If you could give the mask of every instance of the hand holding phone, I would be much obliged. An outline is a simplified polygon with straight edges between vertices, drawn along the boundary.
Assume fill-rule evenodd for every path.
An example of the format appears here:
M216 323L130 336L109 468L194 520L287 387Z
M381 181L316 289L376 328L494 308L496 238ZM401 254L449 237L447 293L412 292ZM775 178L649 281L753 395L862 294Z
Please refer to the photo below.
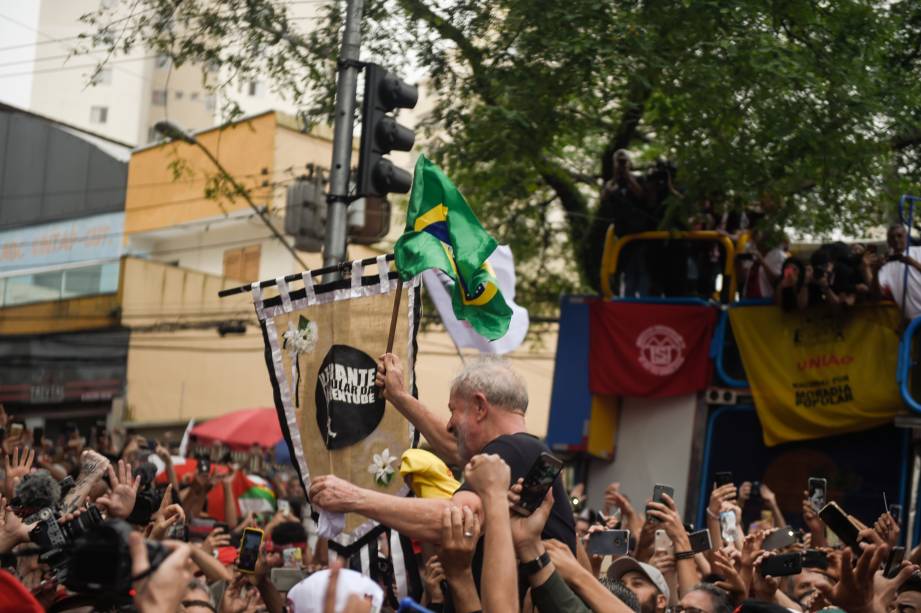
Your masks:
M840 506L833 501L826 504L819 512L819 516L832 532L834 532L843 543L850 547L858 556L861 552L859 545L859 529L850 519Z
M721 512L719 517L721 529L721 538L724 544L735 543L737 536L737 520L735 512L731 510Z
M653 491L652 502L662 504L668 506L664 498L665 495L674 500L674 488L668 485L656 484ZM647 521L650 523L659 523L658 519L647 514Z
M814 510L818 513L827 503L827 480L824 478L810 477L808 480L808 494L810 502Z
M254 573L258 561L264 534L263 530L256 528L247 527L244 531L242 537L236 566L239 571L246 573Z
M522 488L519 501L512 506L512 510L523 516L529 516L539 507L547 493L560 473L563 465L562 461L551 454L546 452L542 452L532 466L523 481Z
M705 529L697 531L691 532L687 535L691 546L691 550L695 553L702 553L712 549L712 543L709 530Z
M655 538L654 543L655 551L662 551L670 554L674 554L674 547L672 542L665 530L659 529L655 531Z
M765 577L780 577L798 574L802 571L802 554L798 552L788 553L768 556L762 559L760 567L760 574Z
M887 579L892 579L897 575L900 569L906 550L905 546L894 546L891 550L884 567L883 576Z
M776 550L791 546L796 543L796 537L795 532L792 528L784 527L773 531L765 537L762 545L762 549L767 550Z
M629 530L606 530L591 533L588 538L587 551L590 555L597 555L604 556L609 555L622 556L627 554L629 547Z

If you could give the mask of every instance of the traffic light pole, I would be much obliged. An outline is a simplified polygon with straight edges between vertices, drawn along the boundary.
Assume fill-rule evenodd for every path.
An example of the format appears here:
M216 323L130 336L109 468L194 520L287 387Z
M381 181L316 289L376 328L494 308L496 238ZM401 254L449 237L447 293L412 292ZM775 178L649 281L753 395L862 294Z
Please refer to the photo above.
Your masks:
M361 36L360 27L364 0L348 0L346 9L347 13L339 63L337 86L332 159L330 177L330 191L327 197L327 222L324 240L324 267L337 266L345 260L348 228L347 223L348 190L353 136L354 115L359 64ZM338 273L333 273L326 281L340 278Z

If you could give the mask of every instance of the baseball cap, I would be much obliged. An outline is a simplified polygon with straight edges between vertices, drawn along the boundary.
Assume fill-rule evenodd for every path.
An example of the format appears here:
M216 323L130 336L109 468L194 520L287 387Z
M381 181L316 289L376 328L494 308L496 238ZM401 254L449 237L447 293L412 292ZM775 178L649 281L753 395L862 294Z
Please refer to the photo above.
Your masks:
M420 449L407 449L401 457L400 473L401 477L412 476L412 489L415 495L420 498L431 498L450 499L460 486L459 482L455 480L448 466L433 453Z
M364 598L370 598L371 606L370 613L379 613L383 604L384 594L380 586L369 578L355 571L340 568L338 577L335 602L335 612L340 613L344 611L349 597L354 594ZM314 573L298 583L287 593L288 609L294 613L323 613L324 601L330 572L328 568Z
M670 599L670 592L666 580L660 571L652 565L646 564L629 557L621 557L613 562L609 568L608 574L613 580L621 581L623 576L627 573L633 571L641 573L648 578L662 595L668 600Z

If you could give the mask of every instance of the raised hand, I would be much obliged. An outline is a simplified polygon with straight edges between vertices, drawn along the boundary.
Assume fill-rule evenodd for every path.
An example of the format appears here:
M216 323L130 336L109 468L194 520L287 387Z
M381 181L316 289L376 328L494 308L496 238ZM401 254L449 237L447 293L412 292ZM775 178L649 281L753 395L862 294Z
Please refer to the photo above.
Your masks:
M583 567L567 545L555 539L543 540L543 544L553 564L563 579L568 581L581 574L587 574L585 567Z
M752 580L752 589L756 598L766 601L773 602L775 594L780 586L780 579L770 576L764 576L761 572L761 568L764 561L775 554L771 552L764 552L754 563L754 572Z
M894 577L890 579L885 578L881 572L876 573L874 579L874 602L876 611L890 611L894 610L893 605L900 587L910 578L914 575L919 572L919 567L907 561L903 561Z
M713 564L715 571L725 579L715 584L729 593L735 603L741 602L747 596L749 587L745 582L740 574L736 569L732 559L722 551L713 550Z
M446 575L437 555L433 555L426 562L422 576L425 592L428 597L428 604L436 604L444 602L444 595L442 591L441 582L446 580Z
M455 506L445 507L442 517L441 543L438 552L438 556L445 574L449 580L458 577L472 576L472 561L480 534L480 524L478 515L467 507L460 508Z
M140 482L140 475L132 480L130 466L123 460L119 460L117 474L110 464L107 468L110 481L110 491L96 500L96 505L107 512L109 516L123 519L128 517L133 509L136 500L137 492Z
M724 501L731 501L737 498L738 492L734 484L729 483L716 488L711 492L708 510L712 516L718 517Z
M21 449L17 447L12 450L12 455L8 456L4 453L4 462L3 466L7 482L8 493L11 497L13 492L9 491L14 480L20 479L29 473L35 458L35 449Z
M165 538L170 528L177 523L185 523L185 513L181 505L177 504L169 504L171 488L171 485L167 487L158 510L152 517L153 525L150 535L150 539L161 540Z
M220 609L221 613L243 613L254 610L259 603L259 592L249 583L244 575L237 575L225 591L222 600Z
M760 483L760 493L762 498L765 503L771 505L776 504L776 496L772 490L764 483Z
M740 505L744 505L748 501L751 496L752 484L750 481L745 481L740 485L738 495L738 500Z
M889 552L889 546L867 545L858 559L856 567L852 567L852 552L848 547L841 552L840 580L831 588L824 584L818 584L818 588L828 601L850 613L873 613L874 583L874 574Z
M188 588L188 584L192 576L188 563L191 552L190 546L184 544L175 548L159 567L145 579L137 580L135 584L136 593L134 599L136 606L141 613L176 611ZM134 532L129 535L128 542L132 565L132 575L145 577L150 569L146 543L139 533Z
M208 552L210 552L218 548L230 546L230 535L221 528L214 528L202 542L202 548Z
M687 533L682 520L675 509L674 501L668 496L663 494L664 504L650 501L647 505L647 515L655 518L659 520L662 529L664 529L674 544L676 551L685 551L690 550L690 545Z
M158 443L154 451L155 455L163 461L167 466L172 464L172 458L169 450L165 447Z
M405 387L402 366L398 357L395 354L389 353L381 355L378 361L376 380L376 384L384 398L391 401L400 394L405 393Z
M495 454L477 454L469 461L464 470L465 482L482 498L499 497L505 499L509 490L510 482L510 468L501 457Z
M874 524L874 529L879 535L883 541L891 547L897 546L899 541L900 529L898 523L889 512L884 512Z
M511 528L514 547L519 558L529 560L537 557L542 532L551 512L553 505L552 489L547 492L540 506L530 515L525 517L515 513L511 513ZM515 485L510 488L508 495L510 504L514 505L518 503L522 489L523 478L519 478Z
M0 554L4 554L8 553L18 544L29 540L29 534L36 524L32 524L26 525L11 509L6 506L6 499L0 496Z

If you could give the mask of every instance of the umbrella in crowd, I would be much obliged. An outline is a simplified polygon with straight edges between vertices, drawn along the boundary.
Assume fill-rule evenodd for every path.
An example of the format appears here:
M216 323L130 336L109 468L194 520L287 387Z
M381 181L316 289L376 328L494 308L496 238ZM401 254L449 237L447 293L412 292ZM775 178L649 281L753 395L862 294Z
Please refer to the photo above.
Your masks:
M192 429L191 434L198 442L205 443L219 442L232 449L239 450L247 449L255 444L265 448L273 447L283 439L275 408L254 408L235 411L197 425Z

